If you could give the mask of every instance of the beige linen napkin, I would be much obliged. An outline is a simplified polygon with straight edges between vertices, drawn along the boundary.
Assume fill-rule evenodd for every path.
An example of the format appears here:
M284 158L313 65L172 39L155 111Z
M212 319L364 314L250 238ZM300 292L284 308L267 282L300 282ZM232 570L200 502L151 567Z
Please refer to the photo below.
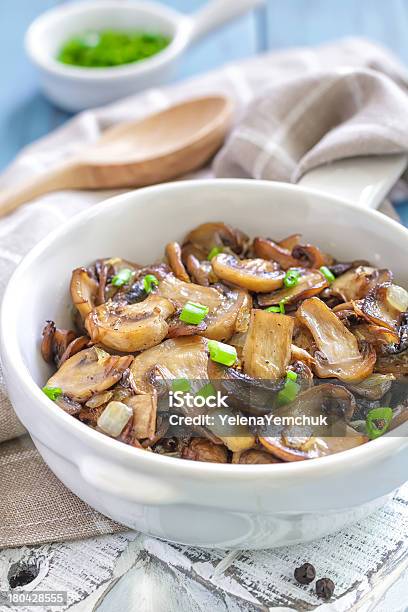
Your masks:
M336 158L364 153L389 153L408 149L408 103L404 92L408 79L405 69L386 51L364 40L348 39L337 43L314 49L298 49L268 54L165 88L150 90L103 108L82 113L46 138L26 148L0 179L0 188L17 184L19 180L48 170L67 156L93 140L107 127L120 121L141 117L183 99L209 93L220 92L231 96L237 104L237 127L215 161L215 170L218 175L295 179L307 168ZM121 527L98 514L68 491L47 468L27 437L18 438L24 431L14 414L8 399L0 367L0 547L58 541L118 531ZM110 195L106 192L63 192L49 195L21 208L0 222L0 297L13 270L24 254L41 239L71 216ZM255 96L262 96L244 112ZM39 337L43 321L38 321Z

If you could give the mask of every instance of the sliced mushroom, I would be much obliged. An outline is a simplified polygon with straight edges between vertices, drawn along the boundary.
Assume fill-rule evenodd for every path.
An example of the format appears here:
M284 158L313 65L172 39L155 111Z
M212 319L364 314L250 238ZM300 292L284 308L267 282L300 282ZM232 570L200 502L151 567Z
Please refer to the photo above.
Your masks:
M226 288L222 294L221 302L216 311L206 317L206 329L197 333L211 339L226 342L230 339L233 334L237 332L244 332L248 329L251 307L252 309L252 299L246 290L240 289L230 289Z
M215 444L209 440L201 438L192 438L190 441L188 446L183 449L182 454L182 458L197 461L220 463L228 463L228 453L227 448L223 445L219 445Z
M299 308L297 314L298 319L308 328L312 335L318 349L313 356L315 360L314 368L317 375L323 378L333 377L350 382L358 382L367 377L372 373L376 358L376 354L374 350L365 345L360 353L360 351L356 337L352 334L332 311L319 298L313 297L303 302Z
M310 368L314 363L314 359L308 352L308 351L300 347L295 344L291 344L291 362L302 362Z
M372 373L368 378L357 384L347 386L351 391L365 398L372 400L379 400L390 390L395 377L393 374Z
M248 259L238 260L232 255L221 253L213 258L211 262L214 272L220 279L237 286L256 292L263 293L275 290L281 287L283 284L284 273L281 271L277 271L273 263L262 259Z
M208 381L207 366L208 360L207 347L207 343L205 339L198 336L188 336L166 340L159 345L149 349L136 356L132 364L131 369L136 385L138 393L148 393L153 391L154 387L149 380L149 375L153 368L160 367L165 374L163 375L169 379L186 379L190 381Z
M352 449L368 442L368 437L357 432L348 425L344 436L320 437L309 436L299 437L287 437L284 435L280 437L270 437L260 438L260 441L267 450L283 461L287 462L298 461L322 457Z
M222 247L226 246L236 253L241 254L245 251L248 241L248 237L242 232L231 227L221 222L211 222L202 224L190 232L186 237L183 244L183 252L185 246L191 244L203 254L199 259L205 259L213 247Z
M290 251L292 251L295 246L299 244L300 244L302 235L300 234L293 234L283 239L278 242L279 246L286 249Z
M284 379L278 380L269 380L253 378L239 370L221 365L208 360L208 376L215 389L219 391L228 398L228 405L242 412L255 415L263 415L270 411L276 394L284 387Z
M286 307L296 303L304 299L320 294L328 285L327 278L318 270L312 269L296 268L300 275L296 286L288 288L284 287L269 294L258 295L258 302L260 306L269 306L279 304L283 299Z
M170 300L151 294L145 301L135 304L123 304L109 301L91 311L85 321L85 326L93 342L99 342L110 348L125 352L133 352L147 349L158 344L167 336L168 330L167 318L174 313L174 307Z
M297 260L297 264L303 267L307 267L311 268L318 269L323 266L333 264L333 259L329 256L321 251L317 246L309 244L302 245L298 244L293 248L292 252L292 256Z
M165 253L170 267L175 276L180 280L186 282L190 282L190 279L187 273L181 258L181 248L178 242L171 242L166 245Z
M61 367L62 364L68 359L88 346L89 346L90 340L88 336L81 336L76 338L75 338L70 342L61 356L57 361L57 367Z
M353 300L358 300L364 298L373 287L380 282L386 282L385 279L391 280L391 274L389 270L379 270L375 268L367 266L358 266L337 277L331 286L331 293L338 295L346 302Z
M277 262L284 271L292 267L297 267L299 263L297 259L292 256L292 249L290 249L269 239L259 238L260 237L254 239L253 244L253 249L256 256L269 261Z
M178 337L196 335L201 333L206 336L205 330L207 329L207 325L205 321L203 321L197 325L184 323L184 322L180 320L180 313L178 310L168 321L168 329L167 338L174 338Z
M154 392L150 394L135 395L128 398L123 402L133 409L133 433L135 438L140 439L148 438L153 439L156 429L157 401L157 396Z
M208 424L208 429L223 442L228 449L233 452L242 452L254 447L255 443L255 437L250 431L247 425L237 421L237 414L231 410L226 408L217 408L208 413L213 420L213 424Z
M349 449L368 441L366 437L358 434L348 425L354 413L356 406L355 400L352 394L342 386L331 384L323 384L314 387L298 395L294 401L279 410L278 416L282 418L282 423L268 430L266 434L259 437L261 444L270 452L283 461L297 461L319 457ZM293 429L285 425L284 417L295 424L298 417L302 422L305 417L309 418L312 423L319 422L320 417L326 417L328 421L327 425L298 426Z
M85 268L76 268L72 274L70 288L72 302L79 312L83 321L95 306L98 289L98 283L92 278L90 276L88 272Z
M123 373L133 360L133 356L117 356L111 355L97 347L93 347L81 351L66 361L54 375L47 382L47 387L56 387L62 389L63 394L76 401L83 402L89 400L91 396L111 388L121 377Z
M159 284L156 294L173 302L178 307L182 308L188 300L209 307L209 313L213 313L220 306L222 299L221 294L214 288L206 287L193 283L188 283L181 281L169 273Z
M207 260L201 261L196 257L192 254L187 256L186 263L187 270L190 275L192 280L196 283L203 286L209 286L211 282L216 282L216 278L213 272L211 262Z
M54 321L48 321L43 329L42 334L41 353L44 360L48 363L52 363L54 358L53 341L56 328Z
M82 406L80 403L72 399L66 395L62 395L56 399L55 403L63 410L68 414L72 416L77 416L81 412Z
M85 337L77 338L75 331L56 328L54 322L48 321L42 332L43 338L41 345L41 352L44 359L47 363L55 363L58 368L66 359L87 346L90 338L82 339Z
M383 355L379 356L375 365L375 371L384 374L393 374L397 378L408 376L408 350L399 353Z
M245 374L255 378L277 380L283 377L290 362L292 338L294 323L292 318L281 314L252 309L250 323L242 355Z
M250 465L263 464L280 463L279 459L265 450L255 449L250 449L243 452L235 452L231 463L240 464L245 464Z
M391 344L399 342L399 336L395 331L391 331L390 329L373 324L367 323L362 323L357 325L353 325L350 329L360 342L364 341L374 346L377 350L381 350Z
M358 315L363 317L370 322L387 328L393 331L398 331L403 315L408 309L408 292L404 289L394 284L381 284L374 287L365 298L362 303L354 303L355 310Z

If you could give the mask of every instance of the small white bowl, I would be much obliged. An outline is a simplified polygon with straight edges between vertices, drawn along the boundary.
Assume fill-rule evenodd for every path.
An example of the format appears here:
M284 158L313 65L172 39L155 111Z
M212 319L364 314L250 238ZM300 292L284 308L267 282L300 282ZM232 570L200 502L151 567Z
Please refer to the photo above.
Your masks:
M180 55L190 44L214 28L263 2L262 0L213 0L201 11L192 17L183 15L163 5L152 2L137 2L126 0L92 0L65 4L43 14L32 23L26 34L25 44L28 55L39 71L41 83L44 93L54 103L66 111L78 111L95 106L106 104L146 88L168 82L174 75ZM100 30L104 29L123 30L138 30L161 33L172 38L169 46L159 53L145 60L116 67L102 68L87 68L64 65L56 59L59 49L69 39L88 30Z

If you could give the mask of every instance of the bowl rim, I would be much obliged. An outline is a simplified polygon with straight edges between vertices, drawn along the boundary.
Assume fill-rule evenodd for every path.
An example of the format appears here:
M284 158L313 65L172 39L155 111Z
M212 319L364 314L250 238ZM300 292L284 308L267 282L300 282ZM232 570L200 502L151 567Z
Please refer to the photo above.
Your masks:
M60 227L51 232L29 251L14 271L6 287L0 311L0 346L7 378L11 369L13 376L47 416L63 429L68 428L74 436L85 441L88 446L106 451L105 458L126 459L135 465L144 465L172 467L174 473L189 475L207 475L216 474L221 478L245 479L260 475L282 479L312 478L317 472L329 474L342 470L352 462L369 462L388 456L408 444L408 432L406 437L386 435L353 449L314 460L260 465L221 464L191 461L148 452L122 443L90 428L60 409L52 410L53 405L33 379L20 351L13 316L13 297L23 277L38 258L62 237L75 231L76 227L89 222L95 217L103 215L136 198L140 200L132 206L143 205L143 197L145 193L155 192L159 195L172 190L197 190L203 187L213 189L236 187L248 190L265 189L289 193L303 193L321 198L374 219L382 224L386 224L408 241L408 229L396 221L375 210L363 209L356 204L323 194L317 190L280 182L248 179L198 179L160 184L126 192L109 198L75 215Z
M57 6L42 13L29 25L24 38L24 44L26 52L35 65L41 69L60 77L82 80L103 81L141 75L173 60L184 50L188 43L188 33L190 29L190 18L158 2L149 2L131 1L123 4L114 0L106 0L102 3L98 0L78 1ZM93 9L98 10L133 11L137 12L141 10L167 19L175 28L175 33L169 45L157 54L140 61L112 67L90 68L73 66L61 63L51 56L44 58L38 50L41 40L39 32L48 21L52 20L62 22L66 16L79 14Z

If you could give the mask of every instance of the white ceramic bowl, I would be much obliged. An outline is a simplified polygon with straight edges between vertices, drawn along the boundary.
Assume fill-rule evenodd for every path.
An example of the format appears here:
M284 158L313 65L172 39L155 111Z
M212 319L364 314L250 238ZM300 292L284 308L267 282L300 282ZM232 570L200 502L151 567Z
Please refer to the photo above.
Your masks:
M384 437L347 452L316 460L274 465L217 465L170 458L132 448L90 429L52 404L40 389L51 372L40 356L40 334L45 319L54 319L61 327L70 323L70 302L68 287L71 270L109 253L146 264L163 255L163 245L172 240L179 239L194 226L209 220L223 220L249 233L282 237L299 230L309 240L341 259L365 258L394 270L398 281L408 287L408 230L379 213L336 200L315 191L285 184L240 180L217 180L173 183L132 192L118 196L79 215L48 237L25 258L10 281L3 303L1 318L1 354L10 396L18 416L27 428L44 460L67 487L100 512L134 529L173 541L209 547L234 548L263 548L302 542L323 536L365 516L384 503L388 496L407 479L408 438Z
M111 102L146 88L166 83L174 76L181 54L196 40L223 23L260 4L264 0L213 0L201 11L192 17L181 14L164 5L153 2L139 2L131 0L90 0L63 4L45 13L35 20L27 31L25 44L28 55L39 71L42 88L47 97L58 106L68 111L77 111ZM131 30L142 30L162 33L172 39L171 44L162 52L143 61L111 68L83 68L61 64L56 59L56 55L63 44L70 38L86 31L104 29Z

